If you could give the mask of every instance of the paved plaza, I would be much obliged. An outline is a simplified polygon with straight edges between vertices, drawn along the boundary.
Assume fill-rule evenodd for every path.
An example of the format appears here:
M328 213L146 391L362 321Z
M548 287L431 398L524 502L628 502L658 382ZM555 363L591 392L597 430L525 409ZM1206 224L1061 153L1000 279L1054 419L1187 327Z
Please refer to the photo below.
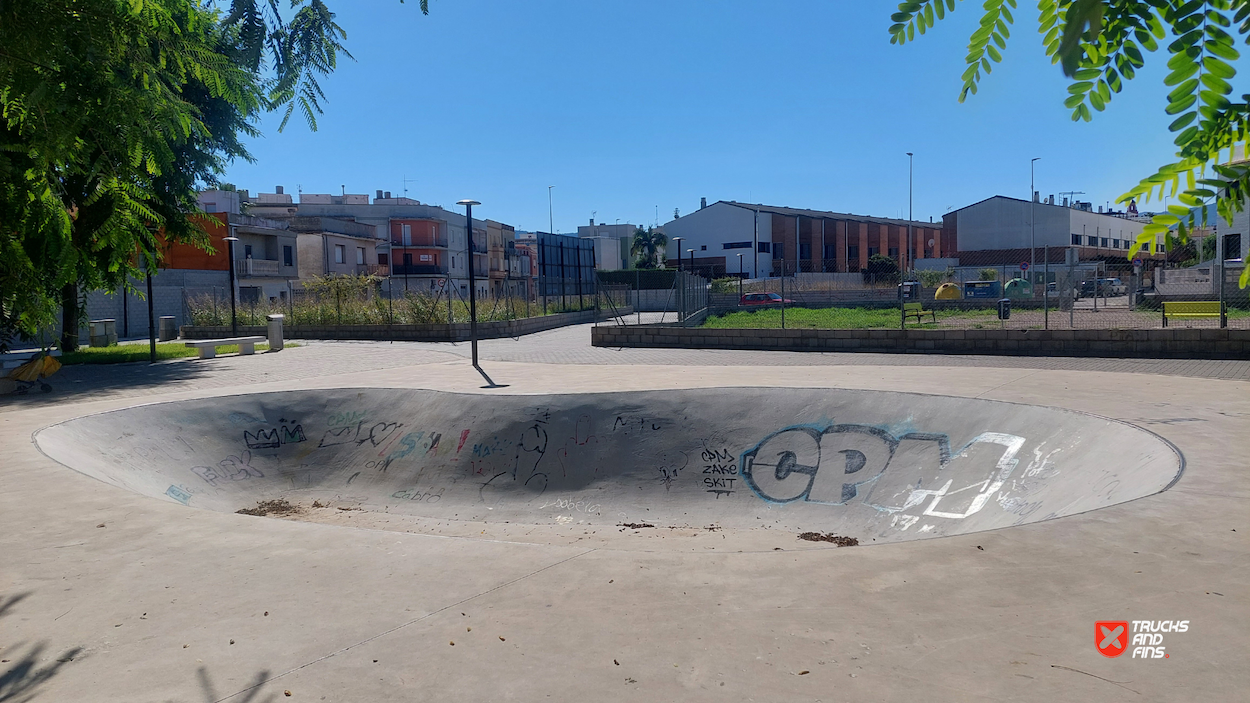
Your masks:
M468 361L469 344L308 342L275 354L115 366L73 366L52 377L53 394L2 399L3 460L0 467L0 700L167 701L387 700L888 701L1238 700L1250 684L1243 624L1249 615L1246 463L1250 450L1250 362L591 348L588 325L480 343L482 365L501 388L488 389ZM926 409L988 401L1033 406L1039 416L1071 410L1142 434L1141 447L1127 446L1080 469L1105 473L1154 442L1174 446L1185 468L1173 487L1094 509L1054 505L1055 518L941 537L846 547L803 540L786 524L718 527L669 515L647 530L570 520L499 520L485 513L452 517L356 510L346 494L292 519L240 515L143 495L145 487L109 485L52 460L31 438L45 427L145 404L188 401L120 417L159 418L116 425L116 436L93 435L70 449L123 472L141 463L159 466L176 449L153 446L128 455L135 437L192 422L186 409L231 402L232 395L297 391L350 394L352 389L413 389L496 396L499 409L528 404L519 396L725 389L689 392L691 416L712 417L740 388L768 389L771 412L785 414L788 388L800 417L822 390L922 393ZM1189 621L1186 633L1164 634L1167 659L1105 658L1092 643L1096 621ZM1116 496L1122 477L1108 477L1097 490Z

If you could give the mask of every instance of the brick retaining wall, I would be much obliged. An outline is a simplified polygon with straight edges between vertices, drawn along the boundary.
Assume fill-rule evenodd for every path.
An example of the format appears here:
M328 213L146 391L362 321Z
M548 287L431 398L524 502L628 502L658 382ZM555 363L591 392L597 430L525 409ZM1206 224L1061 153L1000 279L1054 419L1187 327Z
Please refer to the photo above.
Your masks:
M630 326L605 326L592 329L592 345L603 347L631 347L846 352L930 353L1009 355L1181 358L1250 358L1250 330L1228 329L1064 330L909 330L885 329L859 330L686 328L654 325Z
M285 325L283 331L284 339L367 340L381 340L443 342L468 341L470 333L470 323L409 325ZM595 310L571 313L564 313L506 321L478 322L477 329L479 339L514 337L570 325L589 323L595 321ZM218 339L232 336L230 326L188 326L181 327L181 338L186 339ZM267 336L267 327L260 325L239 325L239 335ZM607 319L605 312L599 318Z

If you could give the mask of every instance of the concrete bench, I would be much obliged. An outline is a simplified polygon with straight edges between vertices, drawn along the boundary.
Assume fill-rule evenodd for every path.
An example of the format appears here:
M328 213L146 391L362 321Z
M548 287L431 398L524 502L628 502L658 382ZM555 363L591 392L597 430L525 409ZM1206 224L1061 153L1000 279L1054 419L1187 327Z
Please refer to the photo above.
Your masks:
M1217 301L1167 301L1162 304L1162 326L1167 328L1169 320L1175 318L1186 319L1209 318L1221 318L1221 303Z
M242 337L207 340L197 340L184 342L187 347L192 347L198 350L200 359L216 358L216 348L220 346L239 345L241 355L250 355L255 353L255 343L266 342L268 338L261 336Z

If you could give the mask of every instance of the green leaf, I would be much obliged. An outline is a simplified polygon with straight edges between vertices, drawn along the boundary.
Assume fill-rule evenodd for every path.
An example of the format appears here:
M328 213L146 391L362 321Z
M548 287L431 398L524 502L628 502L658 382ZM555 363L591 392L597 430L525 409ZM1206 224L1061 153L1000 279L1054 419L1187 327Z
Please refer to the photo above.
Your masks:
M1169 125L1169 131L1176 132L1188 126L1197 116L1197 112L1189 112L1182 115Z

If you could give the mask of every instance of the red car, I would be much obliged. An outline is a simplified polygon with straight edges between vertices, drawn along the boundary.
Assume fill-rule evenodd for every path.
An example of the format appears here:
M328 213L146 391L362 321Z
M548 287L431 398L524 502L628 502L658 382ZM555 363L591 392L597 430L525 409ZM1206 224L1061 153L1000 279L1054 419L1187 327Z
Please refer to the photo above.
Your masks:
M783 299L778 293L749 293L741 296L740 305L752 305L791 304L795 301L788 299Z

